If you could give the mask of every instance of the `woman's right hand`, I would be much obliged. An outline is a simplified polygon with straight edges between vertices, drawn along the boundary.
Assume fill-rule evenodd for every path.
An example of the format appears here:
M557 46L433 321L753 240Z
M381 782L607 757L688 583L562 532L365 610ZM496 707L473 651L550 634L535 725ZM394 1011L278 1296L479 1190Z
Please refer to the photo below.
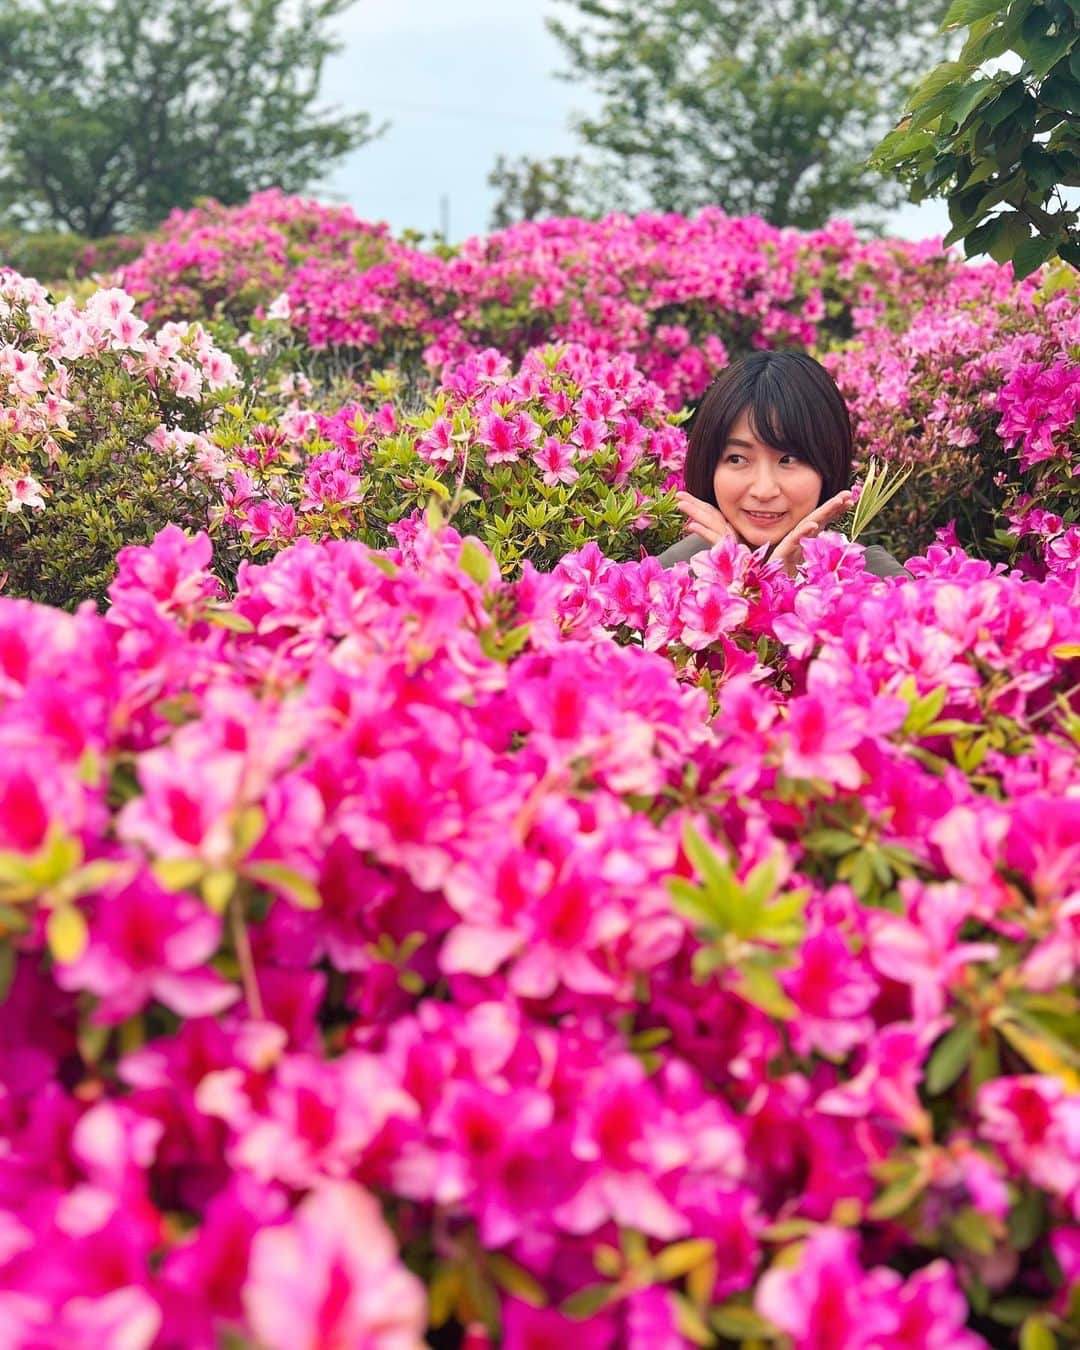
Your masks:
M676 506L687 518L686 533L699 536L712 547L724 537L735 534L733 528L719 509L685 491L677 491L676 496Z

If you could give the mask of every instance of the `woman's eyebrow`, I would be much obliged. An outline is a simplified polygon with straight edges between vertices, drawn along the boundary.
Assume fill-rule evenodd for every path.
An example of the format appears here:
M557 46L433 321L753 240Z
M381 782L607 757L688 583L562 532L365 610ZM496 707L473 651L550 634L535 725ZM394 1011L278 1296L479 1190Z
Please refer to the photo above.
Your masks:
M753 448L753 442L733 436L729 436L725 442L725 445L734 445L746 448Z

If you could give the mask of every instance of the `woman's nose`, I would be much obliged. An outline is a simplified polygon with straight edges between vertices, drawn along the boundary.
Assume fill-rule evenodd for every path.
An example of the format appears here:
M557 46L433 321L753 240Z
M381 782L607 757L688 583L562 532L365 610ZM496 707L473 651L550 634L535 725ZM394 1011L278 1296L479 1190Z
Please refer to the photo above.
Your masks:
M778 493L778 480L774 469L769 463L760 463L755 469L750 488L751 495L756 499L763 502L773 499Z

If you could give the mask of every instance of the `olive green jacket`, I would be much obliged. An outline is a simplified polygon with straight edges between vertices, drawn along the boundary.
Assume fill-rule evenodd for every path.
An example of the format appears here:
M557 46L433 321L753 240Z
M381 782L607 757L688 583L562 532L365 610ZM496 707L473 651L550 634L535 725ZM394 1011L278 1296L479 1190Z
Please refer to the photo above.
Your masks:
M864 564L866 572L876 577L886 577L901 576L910 578L911 574L889 553L880 545L871 545L865 548ZM686 561L695 554L711 547L705 540L695 536L687 536L674 544L659 555L659 560L664 567L668 568L681 561Z

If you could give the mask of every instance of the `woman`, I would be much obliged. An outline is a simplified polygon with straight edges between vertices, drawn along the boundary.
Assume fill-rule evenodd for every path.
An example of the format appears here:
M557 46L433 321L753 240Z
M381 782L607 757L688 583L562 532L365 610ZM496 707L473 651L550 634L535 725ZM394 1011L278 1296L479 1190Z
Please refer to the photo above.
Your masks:
M666 568L732 534L751 548L770 545L770 556L783 561L792 572L801 560L801 543L844 513L852 503L852 439L848 410L833 380L818 362L801 352L756 352L723 371L706 392L694 417L685 467L685 491L677 493L677 504L687 518L687 536L659 556ZM885 549L873 545L865 550L865 570L875 576L910 575Z

